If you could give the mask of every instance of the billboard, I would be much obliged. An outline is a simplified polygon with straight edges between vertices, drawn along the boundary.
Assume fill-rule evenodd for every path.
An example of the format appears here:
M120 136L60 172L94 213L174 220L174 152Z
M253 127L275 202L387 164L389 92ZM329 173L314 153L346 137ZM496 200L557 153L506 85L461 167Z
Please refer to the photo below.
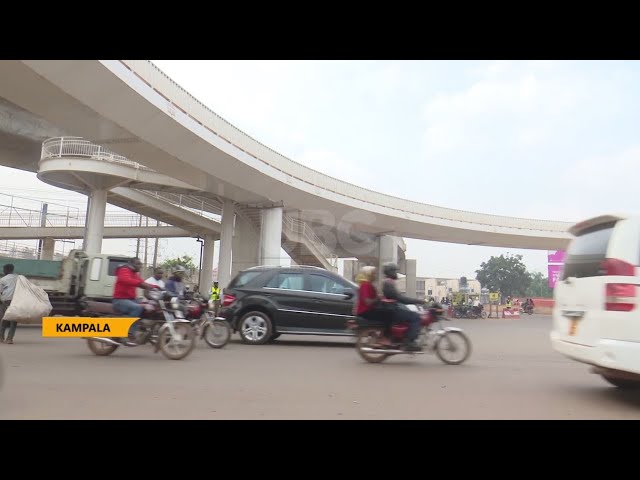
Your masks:
M564 263L566 255L566 252L562 250L559 250L555 251L548 251L548 263L551 264Z
M562 265L548 265L548 275L549 287L553 289L558 279L562 269Z

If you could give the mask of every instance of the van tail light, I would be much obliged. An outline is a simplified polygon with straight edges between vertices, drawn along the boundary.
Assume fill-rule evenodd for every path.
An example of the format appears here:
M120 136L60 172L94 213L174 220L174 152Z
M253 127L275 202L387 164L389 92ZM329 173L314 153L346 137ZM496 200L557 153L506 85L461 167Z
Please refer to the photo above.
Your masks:
M606 301L605 305L607 311L612 311L629 312L635 310L637 292L636 285L632 284L615 283L606 284Z
M222 305L223 307L227 307L231 305L236 301L236 297L232 295L228 294L224 294L223 297L222 301Z
M608 276L635 276L635 266L633 265L618 259L606 259L601 263L600 267L602 274Z

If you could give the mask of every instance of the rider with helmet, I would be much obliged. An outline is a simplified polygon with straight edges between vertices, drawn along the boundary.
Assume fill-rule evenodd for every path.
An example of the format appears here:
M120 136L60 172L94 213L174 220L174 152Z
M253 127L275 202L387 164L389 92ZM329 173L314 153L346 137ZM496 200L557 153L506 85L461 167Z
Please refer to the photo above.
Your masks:
M146 290L157 289L157 286L143 281L139 274L142 266L141 260L138 257L129 259L127 263L116 268L116 279L114 288L112 304L114 312L121 315L139 318L131 326L129 332L128 345L135 345L135 337L137 330L144 308L136 298L136 288L141 288Z
M424 301L402 295L398 290L395 282L398 277L398 266L393 263L386 263L383 267L383 273L385 277L383 284L382 291L384 297L395 302L393 312L393 316L394 322L399 323L408 322L410 326L406 338L407 342L406 349L412 351L417 351L421 349L416 343L420 328L420 315L404 306L407 304L424 304Z
M182 266L176 266L174 270L173 276L168 279L166 283L166 291L175 296L179 298L184 298L185 288L183 279L186 269Z

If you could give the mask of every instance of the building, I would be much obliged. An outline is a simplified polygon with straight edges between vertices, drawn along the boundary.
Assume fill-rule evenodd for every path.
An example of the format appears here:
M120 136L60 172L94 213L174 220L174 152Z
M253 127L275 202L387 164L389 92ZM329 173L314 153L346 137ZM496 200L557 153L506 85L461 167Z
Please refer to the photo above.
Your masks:
M433 297L439 301L444 297L456 292L460 292L460 286L459 279L440 278L416 277L416 298L423 299ZM479 281L474 279L467 279L467 286L468 290L467 293L472 294L480 294L481 290L481 285ZM406 292L406 278L399 278L397 283L398 289L402 292Z

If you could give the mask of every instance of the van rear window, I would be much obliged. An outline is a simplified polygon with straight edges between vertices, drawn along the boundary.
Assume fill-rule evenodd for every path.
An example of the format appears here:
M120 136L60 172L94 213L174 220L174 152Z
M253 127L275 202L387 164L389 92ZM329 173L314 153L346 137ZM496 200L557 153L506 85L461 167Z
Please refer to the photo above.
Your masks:
M570 277L581 278L598 276L603 275L601 268L601 263L606 257L608 245L615 226L615 222L610 222L586 229L582 234L575 238L568 249L561 279L564 280Z

